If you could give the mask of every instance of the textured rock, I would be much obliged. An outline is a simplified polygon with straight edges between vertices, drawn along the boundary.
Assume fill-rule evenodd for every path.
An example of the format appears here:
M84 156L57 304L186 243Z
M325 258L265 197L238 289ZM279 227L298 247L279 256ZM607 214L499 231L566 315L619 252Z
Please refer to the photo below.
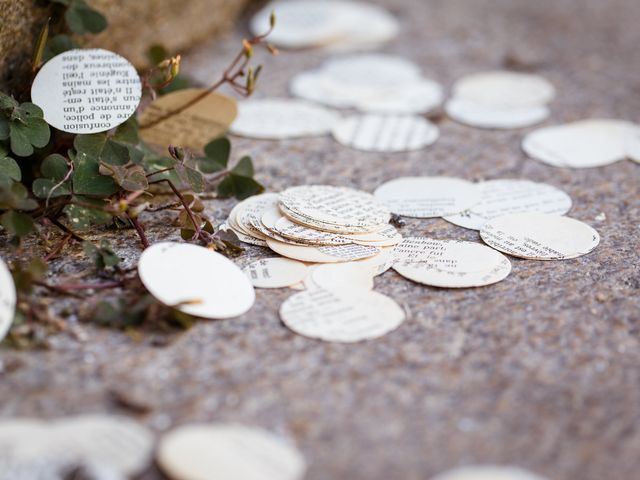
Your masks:
M231 421L257 425L284 435L300 446L310 465L308 479L423 480L454 465L479 462L518 464L555 480L636 480L639 468L640 342L640 255L638 247L640 165L625 161L602 168L578 170L556 169L526 158L518 146L526 130L500 132L476 130L442 119L442 137L429 149L408 154L367 154L339 146L330 137L276 142L234 139L234 156L253 154L259 178L273 191L304 182L327 182L372 190L383 181L401 175L440 174L474 178L525 178L552 183L568 192L575 203L570 215L594 226L603 238L594 254L564 262L541 262L513 259L513 273L503 282L489 287L461 290L436 289L413 284L391 271L376 279L376 289L395 298L408 311L408 320L396 331L379 340L353 345L328 344L299 337L282 326L276 310L292 291L257 291L257 304L248 314L233 320L200 322L165 346L157 346L154 334L137 341L122 333L68 322L87 338L84 342L64 337L55 339L49 352L0 352L0 417L48 417L98 411L129 413L122 404L138 405L139 418L156 431L191 421ZM402 35L384 50L415 59L429 76L449 86L459 75L510 65L526 67L549 78L559 90L547 125L591 116L640 120L640 31L637 27L640 3L633 0L451 0L443 1L383 0L402 22ZM287 95L287 80L296 72L318 65L328 54L319 51L286 53L265 62L259 95ZM207 84L235 52L244 29L232 37L202 47L185 58L185 69ZM409 220L402 234L480 241L477 233L438 220ZM127 230L116 238L117 249L133 263L139 252L135 233ZM167 238L167 214L148 225L152 241ZM235 202L208 202L212 216L222 220ZM54 263L54 270L73 274L78 267L67 260ZM240 262L269 254L256 246ZM148 472L147 480L163 478L156 472Z

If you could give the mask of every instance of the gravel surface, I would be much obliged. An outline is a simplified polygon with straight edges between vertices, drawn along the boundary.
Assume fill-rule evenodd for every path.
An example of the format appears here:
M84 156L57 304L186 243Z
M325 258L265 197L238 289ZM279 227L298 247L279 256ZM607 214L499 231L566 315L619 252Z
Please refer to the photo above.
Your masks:
M112 412L133 415L158 432L191 421L231 421L260 426L278 433L298 445L309 463L308 479L424 479L461 463L514 463L555 480L638 479L640 440L640 260L638 234L640 215L640 165L625 160L607 167L582 170L556 169L525 157L519 146L526 129L502 132L475 130L440 117L441 139L424 151L402 154L371 154L343 148L328 137L270 142L236 138L233 155L252 154L259 177L272 191L307 182L353 186L370 191L385 180L404 175L451 175L470 179L521 178L551 183L571 194L574 204L570 215L595 227L603 240L591 255L568 261L542 262L512 259L513 271L504 282L484 288L456 290L431 288L413 284L391 271L376 279L376 290L393 297L406 309L408 320L397 330L381 339L353 345L329 344L300 337L287 330L278 319L278 307L293 291L259 290L254 308L240 319L198 322L191 330L159 343L155 334L136 341L123 333L76 324L84 339L54 338L51 350L20 352L6 349L0 352L0 416L54 417L85 412ZM403 33L383 50L413 59L427 75L449 87L458 76L481 70L515 67L545 75L559 90L546 125L596 116L640 121L640 3L633 0L446 0L382 0L400 19ZM259 96L284 96L292 74L319 64L328 52L291 52L266 60ZM201 82L209 82L235 52L245 24L237 32L185 55L185 71ZM478 233L437 220L408 220L401 233L479 241ZM131 263L139 253L134 232L124 232L116 241ZM210 202L212 214L222 221L234 202ZM152 241L167 238L166 227L159 221L149 229ZM69 259L54 264L54 271L73 271L79 267ZM240 262L269 253L254 246ZM142 405L147 412L136 415L122 403ZM144 479L156 479L162 476L152 469Z

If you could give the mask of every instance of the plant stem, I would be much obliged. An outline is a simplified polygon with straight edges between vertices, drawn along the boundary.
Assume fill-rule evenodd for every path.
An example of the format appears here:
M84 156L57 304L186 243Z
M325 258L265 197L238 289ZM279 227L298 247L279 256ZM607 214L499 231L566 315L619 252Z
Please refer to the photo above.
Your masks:
M49 218L52 224L53 224L65 232L65 233L70 234L73 239L80 242L84 242L85 240L84 238L78 235L63 224L60 222L55 218Z
M47 263L61 252L64 247L69 241L72 237L72 233L68 233L56 246L49 254L45 256L44 261L46 263Z
M197 238L207 241L205 240L209 240L204 236L199 224L196 220L194 215L189 206L188 203L184 197L170 180L165 179L174 193L180 200L190 220L194 226L196 234L193 238Z
M136 230L137 233L140 238L142 244L144 249L149 248L150 244L146 236L144 228L137 218L132 217L128 216L129 219L132 224Z

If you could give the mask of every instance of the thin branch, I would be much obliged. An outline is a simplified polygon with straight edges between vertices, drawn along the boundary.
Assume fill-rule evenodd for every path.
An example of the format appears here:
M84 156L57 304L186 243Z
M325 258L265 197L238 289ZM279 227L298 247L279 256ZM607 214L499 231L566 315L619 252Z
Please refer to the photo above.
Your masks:
M68 233L54 248L49 254L45 256L44 261L46 263L47 263L61 252L64 247L69 241L72 237L72 233Z
M144 249L149 248L150 244L146 236L144 228L137 218L129 216L128 218L136 230L137 233L140 238L142 244Z
M165 179L174 193L180 200L188 216L194 227L196 233L194 238L198 238L207 241L209 240L202 230L200 226L199 222L197 222L193 213L190 208L188 203L184 197L170 180Z
M77 241L84 242L85 240L84 238L78 235L59 221L55 218L49 218L52 224L64 231L65 233L70 234L73 239Z

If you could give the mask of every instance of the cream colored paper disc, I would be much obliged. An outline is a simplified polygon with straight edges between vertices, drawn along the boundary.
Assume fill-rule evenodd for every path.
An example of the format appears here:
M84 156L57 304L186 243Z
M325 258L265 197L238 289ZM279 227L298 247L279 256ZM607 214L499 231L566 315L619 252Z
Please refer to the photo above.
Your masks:
M567 124L542 128L527 134L523 140L522 147L526 154L530 157L556 167L583 168L597 167L607 165L623 159L627 157L627 143L629 134L638 128L635 124L620 120L594 119L579 121Z
M85 134L105 132L123 123L135 113L141 99L141 83L135 68L126 59L115 53L102 49L74 49L59 54L44 64L34 79L31 90L32 102L42 109L47 123L60 130L76 134Z
M625 144L628 158L640 164L640 125L638 128L634 129L627 137Z
M281 235L299 242L306 242L317 245L340 245L352 243L349 239L334 233L324 231L315 229L293 222L288 218L283 216L276 222L274 227L277 232Z
M295 138L324 135L329 133L340 117L338 114L323 107L300 100L290 99L259 99L240 102L238 110L238 116L231 126L231 133L241 136L260 139L278 139Z
M355 261L342 263L324 264L316 266L310 275L311 280L315 286L328 290L332 290L343 293L350 290L372 290L374 285L372 269Z
M304 280L308 274L308 268L306 264L298 261L286 258L266 258L255 261L243 269L243 270L250 280L254 287L263 288L281 288L291 286Z
M492 105L488 105L461 98L454 97L447 102L445 106L445 110L448 116L457 122L477 128L496 129L513 129L522 128L538 124L548 118L550 113L549 109L544 105L538 105L519 107L507 107Z
M205 318L218 319L234 317L241 315L250 309L255 299L255 292L248 278L235 264L225 257L204 247L183 243L161 242L148 247L141 256L138 265L138 270L141 281L153 296L165 305L173 306L188 314Z
M14 320L16 303L16 290L12 275L4 261L0 257L0 342L5 338Z
M417 82L422 78L420 69L417 65L405 58L388 54L376 53L361 54L342 56L331 58L322 66L321 71L335 81L336 83L355 86L366 89L381 89L393 87L402 84Z
M402 152L422 149L434 143L439 136L439 130L437 126L422 117L407 115L389 115L368 114L347 117L335 125L332 133L335 139L343 145L359 150L375 152Z
M390 208L391 212L404 216L422 218L440 217L462 212L476 205L480 200L480 192L477 185L462 179L447 177L402 177L384 183L375 190L374 196Z
M480 232L483 241L492 247L503 252L517 257L540 260L558 260L575 258L589 253L595 249L599 243L600 239L598 232L588 225L575 219L563 216L533 213L524 213L503 216L495 218L485 223Z
M186 109L152 125L152 123L157 121L176 111L205 92L205 89L193 88L175 91L160 97L152 103L139 116L140 135L144 141L161 146L176 145L198 150L202 150L207 143L225 133L236 117L237 113L237 105L235 100L215 92L209 93L196 103Z
M393 266L394 270L402 276L412 281L426 285L443 288L467 288L484 286L493 284L503 280L508 276L511 270L511 263L506 257L502 256L502 260L497 264L485 270L468 272L466 271L443 269L434 266L434 262L398 263Z
M431 478L431 480L547 480L547 479L531 472L514 466L490 465L470 465L468 466L458 467L439 474Z
M479 230L485 222L499 216L515 213L544 213L561 215L565 214L571 209L572 203L571 197L563 191L551 185L524 180L508 179L501 179L482 182L478 184L481 197L480 202L471 208L459 214L443 217L447 221L459 226L470 229Z
M438 107L441 103L444 95L442 86L435 82L427 79L422 79L416 82L400 85L379 91L357 102L356 108L363 112L385 114L405 114L405 115L426 113Z
M396 329L405 319L404 311L394 300L377 292L361 290L349 290L343 293L318 288L314 288L292 295L281 305L280 314L282 320L288 328L303 336L333 342L357 342L380 337Z
M517 72L501 71L490 71L472 74L459 79L454 85L452 91L452 97L492 106L519 107L542 106L551 101L555 95L555 89L552 84L541 76Z
M285 257L305 262L322 263L333 263L357 260L372 257L382 251L376 247L353 244L334 246L325 246L321 247L294 245L281 242L271 238L266 239L269 248L275 252Z
M172 430L161 438L156 455L157 461L162 470L174 480L301 480L304 475L306 468L304 459L297 449L289 445L275 435L261 429L232 424L213 424L211 425L188 425Z

